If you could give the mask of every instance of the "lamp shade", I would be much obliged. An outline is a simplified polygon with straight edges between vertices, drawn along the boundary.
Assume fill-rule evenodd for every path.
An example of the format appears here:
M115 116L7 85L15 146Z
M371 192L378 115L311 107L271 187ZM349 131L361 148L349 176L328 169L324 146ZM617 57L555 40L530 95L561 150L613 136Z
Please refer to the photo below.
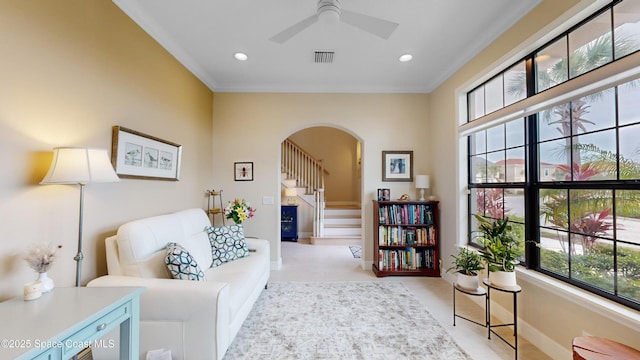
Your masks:
M428 189L430 185L430 182L429 175L416 175L415 182L415 187L418 189Z
M289 197L293 197L297 196L297 189L295 188L286 188L285 191L285 196Z
M120 180L114 170L110 161L106 150L102 149L65 147L53 148L53 159L48 172L40 184L82 184L102 182L115 182Z

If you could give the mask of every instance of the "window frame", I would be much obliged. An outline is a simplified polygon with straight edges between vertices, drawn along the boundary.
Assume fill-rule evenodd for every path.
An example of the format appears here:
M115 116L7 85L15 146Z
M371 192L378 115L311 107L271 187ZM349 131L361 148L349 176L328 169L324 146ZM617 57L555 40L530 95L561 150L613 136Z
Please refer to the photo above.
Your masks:
M534 58L537 52L579 28L608 11L611 13L611 27L616 23L613 19L614 6L623 0L611 2L570 28L529 53L526 57L511 64L464 95L467 101L467 123L460 126L460 136L466 139L467 198L466 203L467 208L466 215L468 229L474 229L472 198L473 189L500 188L504 189L523 188L524 192L525 224L525 239L537 239L533 241L527 241L525 247L525 256L522 264L528 268L568 283L635 309L640 309L640 298L635 301L629 300L617 294L617 282L614 286L614 295L602 289L569 277L565 277L541 267L540 249L537 245L540 241L539 194L542 189L582 189L593 188L627 190L637 190L637 184L640 180L620 180L618 174L615 180L604 180L584 182L547 181L542 183L538 176L538 139L536 126L539 108L534 107L526 111L521 111L537 101L548 108L559 104L571 97L578 98L586 92L593 92L623 83L634 77L640 78L639 54L638 50L619 58L615 57L615 47L612 40L612 59L609 63L550 87L540 92L536 92ZM472 149L471 134L477 131L483 131L508 122L518 116L524 117L525 137L525 161L526 177L524 183L492 182L474 182L473 166L470 160L475 153ZM495 80L500 77L504 78L504 73L521 62L525 60L527 76L527 94L525 99L473 119L469 117L472 112L469 95ZM467 238L468 245L478 247L469 231ZM616 95L616 121L614 129L617 133L620 128L617 118L617 108L618 104ZM589 79L590 77L607 78L605 82ZM566 91L575 86L583 92ZM484 107L486 113L486 93L483 93ZM613 243L619 241L614 234ZM557 97L564 92L569 95ZM614 256L614 270L617 263ZM620 153L618 145L616 153ZM490 152L485 149L485 155Z

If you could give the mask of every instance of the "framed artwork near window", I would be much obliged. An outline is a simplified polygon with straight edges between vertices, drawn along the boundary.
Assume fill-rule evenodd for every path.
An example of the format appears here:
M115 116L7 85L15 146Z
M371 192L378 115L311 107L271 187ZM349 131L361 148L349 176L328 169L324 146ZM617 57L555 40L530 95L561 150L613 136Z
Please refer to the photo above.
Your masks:
M253 162L234 162L234 177L235 181L253 181Z
M397 182L413 182L413 151L382 151L382 181Z

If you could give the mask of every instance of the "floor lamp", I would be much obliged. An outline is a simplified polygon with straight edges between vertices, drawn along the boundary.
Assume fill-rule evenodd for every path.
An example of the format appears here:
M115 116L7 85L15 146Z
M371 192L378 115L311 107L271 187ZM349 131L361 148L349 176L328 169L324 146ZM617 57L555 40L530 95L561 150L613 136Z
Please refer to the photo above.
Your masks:
M111 164L106 150L102 149L63 147L53 149L53 159L48 172L40 184L80 184L79 220L77 253L74 258L76 262L76 286L79 287L81 278L81 268L83 257L82 249L83 219L84 188L87 183L109 182L120 181Z

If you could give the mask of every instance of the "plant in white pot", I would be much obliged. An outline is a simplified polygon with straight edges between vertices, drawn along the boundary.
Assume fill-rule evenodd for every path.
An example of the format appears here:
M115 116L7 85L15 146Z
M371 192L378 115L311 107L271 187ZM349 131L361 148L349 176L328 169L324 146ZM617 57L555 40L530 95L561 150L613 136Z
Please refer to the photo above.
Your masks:
M451 255L454 259L452 267L447 270L449 272L455 270L457 276L457 280L456 282L459 287L469 290L477 290L479 287L479 281L478 272L484 269L481 256L476 251L465 248L460 248L458 254L459 255Z
M480 255L486 263L489 271L489 279L493 285L504 287L509 287L516 286L515 266L519 263L518 258L520 252L519 247L519 241L508 222L508 218L496 220L492 222L480 216L476 215L475 216L479 223L479 231L481 234L478 238L478 243L483 247L479 251Z

